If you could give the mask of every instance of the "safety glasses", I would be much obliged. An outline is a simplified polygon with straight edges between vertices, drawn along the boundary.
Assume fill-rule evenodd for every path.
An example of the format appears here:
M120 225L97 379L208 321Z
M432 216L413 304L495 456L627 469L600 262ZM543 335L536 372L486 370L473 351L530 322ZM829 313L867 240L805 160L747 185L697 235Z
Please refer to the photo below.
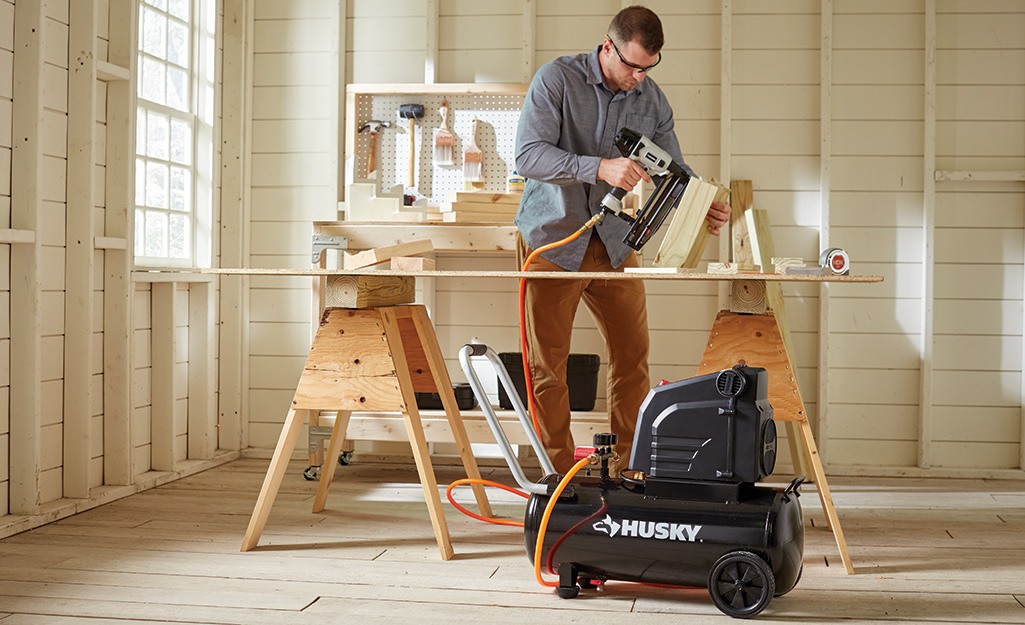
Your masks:
M636 65L626 60L622 55L615 43L607 34L606 37L609 40L621 61L625 65L638 72L643 73L647 72L659 64L661 60L661 52L658 53L658 59L654 64L644 67Z

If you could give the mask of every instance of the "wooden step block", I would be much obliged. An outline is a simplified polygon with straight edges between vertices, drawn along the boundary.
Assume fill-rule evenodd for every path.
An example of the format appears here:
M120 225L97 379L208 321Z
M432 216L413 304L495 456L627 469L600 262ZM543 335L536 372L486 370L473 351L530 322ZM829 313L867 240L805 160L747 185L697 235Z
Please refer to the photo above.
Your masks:
M329 275L326 281L325 306L357 309L413 303L415 297L415 279L411 276L337 275Z

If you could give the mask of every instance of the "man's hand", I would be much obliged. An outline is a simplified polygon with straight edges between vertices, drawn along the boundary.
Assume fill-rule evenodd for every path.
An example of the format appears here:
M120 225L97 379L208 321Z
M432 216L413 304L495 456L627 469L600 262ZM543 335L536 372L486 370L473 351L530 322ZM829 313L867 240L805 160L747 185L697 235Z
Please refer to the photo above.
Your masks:
M713 202L710 206L706 219L708 223L708 229L711 234L719 236L721 227L725 225L729 220L732 211L731 206L727 203L721 203Z
M601 159L596 178L603 180L614 186L630 191L642 180L646 182L651 182L651 178L639 164L632 160L624 157L613 159Z

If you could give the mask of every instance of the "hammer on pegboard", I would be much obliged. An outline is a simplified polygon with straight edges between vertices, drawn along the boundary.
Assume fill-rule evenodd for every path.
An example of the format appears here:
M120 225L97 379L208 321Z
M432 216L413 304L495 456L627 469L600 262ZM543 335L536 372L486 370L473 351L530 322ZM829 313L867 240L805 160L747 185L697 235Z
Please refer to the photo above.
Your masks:
M408 172L406 187L411 187L415 186L416 155L415 144L415 128L416 120L424 117L424 108L422 104L400 104L399 114L400 118L408 120L409 147Z

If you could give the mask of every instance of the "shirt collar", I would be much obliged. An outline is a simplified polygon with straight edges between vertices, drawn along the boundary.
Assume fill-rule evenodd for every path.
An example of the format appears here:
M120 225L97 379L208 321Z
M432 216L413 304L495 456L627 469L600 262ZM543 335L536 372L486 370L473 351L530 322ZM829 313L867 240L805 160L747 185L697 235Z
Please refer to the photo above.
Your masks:
M603 45L599 45L586 56L585 64L588 84L601 84L608 88L604 81L599 59L599 55ZM639 94L643 92L648 79L646 79L629 92L623 93L625 97L635 92Z

